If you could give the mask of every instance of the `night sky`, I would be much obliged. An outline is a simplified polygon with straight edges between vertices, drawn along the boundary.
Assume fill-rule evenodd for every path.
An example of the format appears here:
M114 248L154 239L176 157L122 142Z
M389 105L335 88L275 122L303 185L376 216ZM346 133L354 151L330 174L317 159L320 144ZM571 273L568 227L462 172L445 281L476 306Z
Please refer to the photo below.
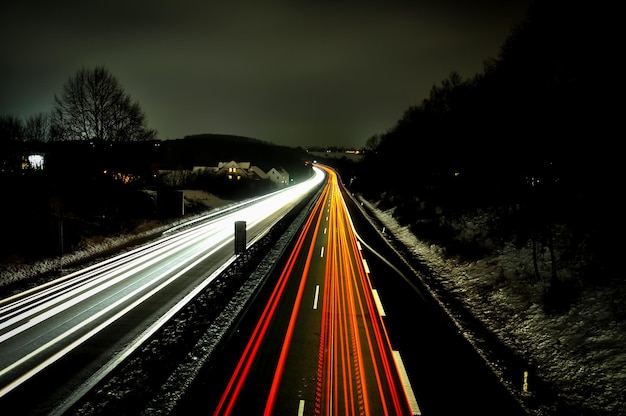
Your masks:
M408 107L422 102L432 88L455 70L465 79L483 71L483 62L494 57L514 26L522 20L532 0L294 1L232 1L222 3L184 0L170 1L50 1L8 0L0 5L2 51L0 59L0 114L23 118L51 110L54 95L60 93L64 83L80 69L104 66L146 113L149 128L155 129L159 139L175 139L194 134L211 133L241 135L288 146L364 146L368 138L392 128Z

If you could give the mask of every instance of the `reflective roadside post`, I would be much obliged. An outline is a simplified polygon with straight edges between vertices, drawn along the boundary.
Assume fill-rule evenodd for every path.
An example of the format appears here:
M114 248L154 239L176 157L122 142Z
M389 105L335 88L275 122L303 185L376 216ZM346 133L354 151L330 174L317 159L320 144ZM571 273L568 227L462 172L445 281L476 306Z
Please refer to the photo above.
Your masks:
M237 255L245 253L246 249L246 221L235 221L235 254Z
M234 247L236 259L234 263L235 267L235 274L239 277L241 273L240 266L244 266L241 263L245 261L246 245L246 221L236 221L235 224Z

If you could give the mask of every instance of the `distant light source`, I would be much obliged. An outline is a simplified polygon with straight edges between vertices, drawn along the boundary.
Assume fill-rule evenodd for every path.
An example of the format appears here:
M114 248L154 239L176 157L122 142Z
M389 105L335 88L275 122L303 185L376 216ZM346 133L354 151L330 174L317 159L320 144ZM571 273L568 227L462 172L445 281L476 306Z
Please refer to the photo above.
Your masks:
M28 156L29 167L34 170L42 170L44 167L44 158L42 155L34 154Z

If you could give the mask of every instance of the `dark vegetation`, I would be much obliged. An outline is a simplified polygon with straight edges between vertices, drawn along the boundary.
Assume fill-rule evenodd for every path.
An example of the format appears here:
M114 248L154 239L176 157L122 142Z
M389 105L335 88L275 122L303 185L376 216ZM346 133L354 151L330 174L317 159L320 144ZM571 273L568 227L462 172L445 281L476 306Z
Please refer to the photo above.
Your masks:
M616 273L618 253L613 236L619 205L619 167L616 134L623 129L617 125L617 110L610 104L612 92L603 81L611 71L614 54L610 47L615 41L607 10L600 7L556 0L539 2L530 8L526 19L514 29L502 47L498 58L485 63L483 72L465 81L454 71L438 85L433 86L428 98L405 112L396 125L383 134L369 138L365 159L361 163L334 162L353 191L360 193L383 209L392 209L397 220L410 228L418 238L446 248L447 255L470 261L492 254L507 244L531 245L536 258L547 258L552 270L545 272L536 267L532 279L546 282L546 306L550 308L566 307L571 294L581 285L605 284L623 276ZM488 217L482 233L470 235L464 232L466 222Z
M23 168L19 165L0 174L3 197L0 212L3 234L0 244L0 262L7 264L29 263L42 258L58 256L79 248L87 240L129 233L147 221L166 221L178 216L159 210L158 194L169 190L202 189L224 199L243 199L276 189L266 180L262 188L243 181L235 184L195 175L179 186L173 186L160 182L159 169L191 170L194 164L214 166L220 161L249 161L267 169L274 166L284 167L296 182L305 179L311 170L304 166L304 151L278 146L252 139L234 136L201 135L178 140L164 141L155 140L122 142L63 141L38 142L16 141L12 144L16 160L33 153L44 155L44 169ZM196 214L191 208L186 214Z

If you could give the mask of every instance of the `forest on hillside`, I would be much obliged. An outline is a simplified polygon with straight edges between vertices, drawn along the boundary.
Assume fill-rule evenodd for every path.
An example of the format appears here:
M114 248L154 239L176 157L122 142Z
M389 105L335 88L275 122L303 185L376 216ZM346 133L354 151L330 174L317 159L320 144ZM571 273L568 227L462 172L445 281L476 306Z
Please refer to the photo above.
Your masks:
M532 246L535 258L534 280L546 280L546 299L559 308L574 286L604 284L623 277L615 273L618 254L613 237L619 198L617 135L617 109L611 104L614 91L604 82L612 71L615 52L610 46L615 40L608 18L609 13L599 5L551 0L535 3L502 46L498 57L485 62L484 70L470 79L463 79L454 71L439 84L433 86L429 96L418 105L410 107L390 130L367 140L368 150L363 162L338 165L351 190L378 204L379 209L393 209L393 216L421 239L446 248L447 255L471 261L501 250L505 245ZM484 222L480 233L468 234L466 224L479 218ZM548 274L536 266L540 257L552 265Z

